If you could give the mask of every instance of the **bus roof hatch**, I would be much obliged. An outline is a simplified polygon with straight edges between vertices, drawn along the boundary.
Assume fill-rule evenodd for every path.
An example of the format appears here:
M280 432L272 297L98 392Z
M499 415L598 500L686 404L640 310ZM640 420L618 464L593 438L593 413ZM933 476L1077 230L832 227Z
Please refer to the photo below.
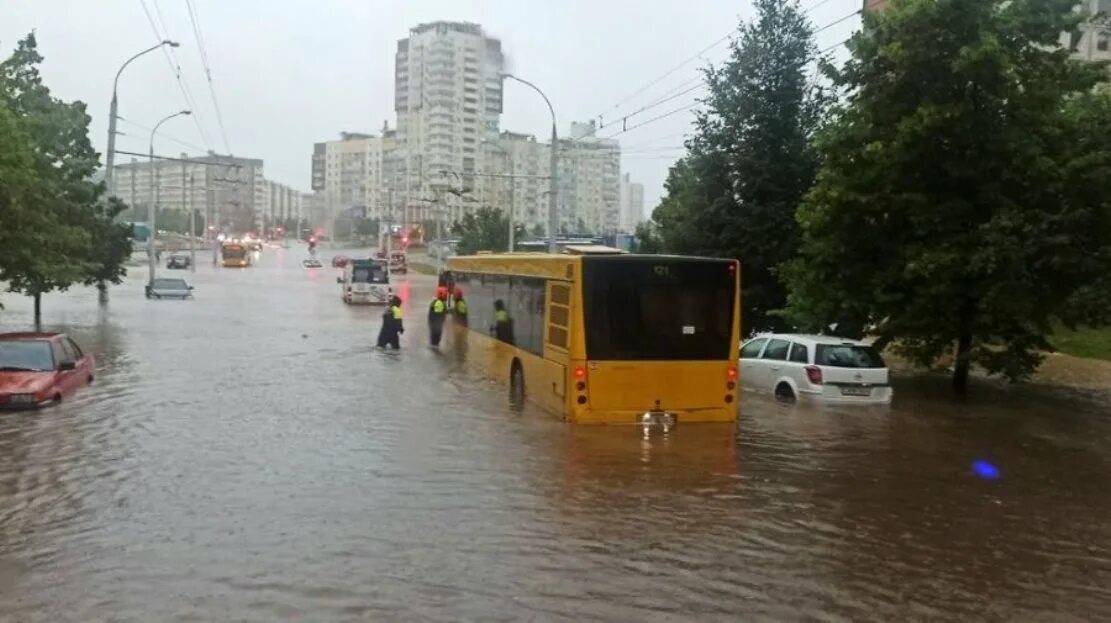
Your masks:
M564 253L572 255L609 255L626 254L627 252L621 249L599 245L568 245L563 248Z

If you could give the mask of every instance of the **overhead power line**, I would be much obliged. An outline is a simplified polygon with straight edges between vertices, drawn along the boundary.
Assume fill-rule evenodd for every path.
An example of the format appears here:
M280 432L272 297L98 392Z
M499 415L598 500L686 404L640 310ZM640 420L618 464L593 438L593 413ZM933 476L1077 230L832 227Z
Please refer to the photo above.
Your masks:
M227 136L224 122L212 80L211 70L206 49L200 27L196 8L193 0L186 0L186 4L204 70L210 95L216 115L218 124L225 150L230 154L231 150Z
M619 135L633 130L685 111L690 110L698 105L698 103L694 103L681 108L676 109L641 122L627 127L622 130L602 138L613 138Z
M845 16L827 24L819 28L813 32L814 35L818 34L851 18L862 13L863 9L858 9Z
M618 102L610 108L597 115L600 120L605 113L619 108L629 101L665 79L692 62L698 59L704 54L715 47L728 40L733 33L731 32L711 43L692 56L686 59L638 89Z
M693 55L687 58L667 71L647 83L619 101L611 107L596 115L602 126L612 125L612 123L605 123L603 116L608 113L618 109L634 98L662 81L676 72L699 58L704 54L726 41L736 33L736 27L724 35L716 39ZM813 32L815 35L831 27L841 23L862 12L864 8L859 8L852 13L829 24L824 25ZM828 2L830 0L820 0L803 11L804 14L808 14Z
M831 0L819 0L803 11L805 13L809 13L822 6L829 2Z
M176 53L171 49L167 51L167 46L163 46L162 51L181 92L187 107L191 112L191 116L201 138L207 149L211 150L211 145L203 128L199 111L184 79L180 64L177 60ZM157 40L162 41L170 38L168 32L164 30L160 31L145 1L139 0ZM156 10L159 15L159 21L162 22L161 13L156 0L154 0Z
M704 88L705 85L701 83L701 78L698 78L699 84L669 96L657 100L644 106L639 109L620 118L605 124L600 125L599 129L620 123L622 124L623 129L627 129L627 123L629 119L639 114L686 94L699 89Z
M160 131L158 136L198 152L204 153L206 149L195 144L178 138L163 131ZM125 123L136 128L149 132L153 129L148 126L138 123L117 115L117 120Z

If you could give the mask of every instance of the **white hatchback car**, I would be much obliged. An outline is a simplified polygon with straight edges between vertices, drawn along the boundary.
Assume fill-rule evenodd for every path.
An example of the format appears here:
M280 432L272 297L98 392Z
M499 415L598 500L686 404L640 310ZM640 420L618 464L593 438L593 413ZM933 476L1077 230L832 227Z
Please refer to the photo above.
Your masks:
M754 337L743 344L740 353L740 375L742 387L771 391L778 398L786 400L805 398L828 402L878 404L887 404L892 400L893 391L889 383L889 371L879 353L871 346L859 341L829 336L790 334L768 334Z

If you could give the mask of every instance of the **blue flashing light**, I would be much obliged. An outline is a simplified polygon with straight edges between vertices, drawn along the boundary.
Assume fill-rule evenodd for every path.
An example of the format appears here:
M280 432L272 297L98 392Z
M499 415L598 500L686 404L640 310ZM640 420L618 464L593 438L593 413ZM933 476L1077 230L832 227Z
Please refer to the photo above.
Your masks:
M979 478L987 480L993 480L998 479L1001 475L1000 470L994 465L987 461L981 460L976 460L971 465L973 473Z

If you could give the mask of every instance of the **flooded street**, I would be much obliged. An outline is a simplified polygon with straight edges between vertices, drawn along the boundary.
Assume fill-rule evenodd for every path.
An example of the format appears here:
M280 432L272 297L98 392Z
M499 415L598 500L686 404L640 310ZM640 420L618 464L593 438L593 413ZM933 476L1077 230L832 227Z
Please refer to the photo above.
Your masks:
M344 306L333 269L303 270L304 246L264 251L258 267L216 270L203 252L196 273L176 271L196 285L196 301L147 301L141 296L146 269L134 268L103 309L88 289L44 297L45 328L66 331L99 358L96 382L60 406L30 413L0 413L0 619L20 621L395 620L1109 620L1111 615L1111 412L1106 395L1040 388L981 387L966 406L949 400L945 379L902 382L891 409L860 411L782 405L760 395L744 394L738 427L686 426L645 438L634 428L569 426L535 410L511 411L505 388L479 378L454 357L428 349L424 316L435 279L413 274L398 287L407 301L401 353L372 349L382 310ZM4 294L0 330L27 329L31 301ZM1001 478L983 481L970 468L979 459L999 467Z

